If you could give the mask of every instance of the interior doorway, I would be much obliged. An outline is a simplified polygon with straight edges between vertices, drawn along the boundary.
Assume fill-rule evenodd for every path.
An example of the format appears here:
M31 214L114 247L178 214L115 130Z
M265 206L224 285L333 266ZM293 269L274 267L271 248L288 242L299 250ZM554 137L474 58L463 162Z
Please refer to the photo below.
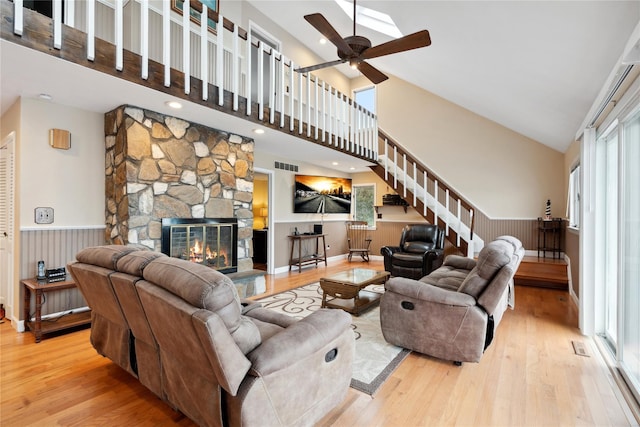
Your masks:
M254 177L253 210L254 217L253 234L253 263L255 269L265 270L269 274L275 273L274 264L274 259L273 230L274 224L273 181L273 171L257 168L254 169Z
M15 133L11 132L0 144L0 302L3 306L5 310L5 316L11 319L15 315L13 308L14 268L14 232L15 228L14 224L15 200L14 182L15 170Z

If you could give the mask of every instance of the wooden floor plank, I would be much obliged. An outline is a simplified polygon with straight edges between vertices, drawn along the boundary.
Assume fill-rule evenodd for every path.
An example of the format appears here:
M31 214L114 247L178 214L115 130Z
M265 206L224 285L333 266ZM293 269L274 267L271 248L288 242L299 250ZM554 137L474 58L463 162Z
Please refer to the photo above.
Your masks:
M604 362L588 337L582 336L577 327L577 310L566 291L520 286L516 286L516 308L506 312L495 339L478 364L466 363L461 367L428 356L412 353L401 364L373 397L350 388L344 401L319 422L318 426L435 426L468 425L497 426L582 425L615 426L634 425L614 389L613 380ZM82 330L46 339L36 345L31 333L18 333L6 322L0 325L0 413L2 426L88 425L193 426L193 422L164 403L123 370L95 352L89 341L89 330ZM367 264L341 262L318 267L266 277L267 293L274 293L316 281L321 277L352 267L367 267ZM585 341L590 357L574 355L572 340ZM372 261L368 267L383 269L382 262Z

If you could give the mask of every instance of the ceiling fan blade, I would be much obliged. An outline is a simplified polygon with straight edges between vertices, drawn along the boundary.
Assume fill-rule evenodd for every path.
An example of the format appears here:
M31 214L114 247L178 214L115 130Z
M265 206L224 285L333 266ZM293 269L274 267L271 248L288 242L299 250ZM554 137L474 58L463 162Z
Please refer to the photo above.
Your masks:
M316 70L333 66L341 64L347 61L346 59L341 59L337 60L314 65L302 68L298 68L294 71L301 73L305 73Z
M430 36L428 30L423 30L418 32L370 48L365 50L360 56L363 59L369 59L419 48L429 46L431 42Z
M378 84L388 79L388 76L366 62L363 61L358 64L358 70L366 77L375 84Z
M353 55L354 53L352 49L344 40L331 24L326 20L322 14L318 13L303 16L307 21L338 48L342 52L348 55Z

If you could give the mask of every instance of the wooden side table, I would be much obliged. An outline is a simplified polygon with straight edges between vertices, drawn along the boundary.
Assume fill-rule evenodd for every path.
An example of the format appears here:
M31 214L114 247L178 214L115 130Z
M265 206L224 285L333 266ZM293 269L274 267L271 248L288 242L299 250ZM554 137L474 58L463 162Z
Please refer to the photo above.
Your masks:
M71 280L67 280L53 283L48 283L45 281L39 281L33 278L20 280L24 290L24 313L25 331L30 330L34 333L36 344L41 341L43 334L59 331L83 325L89 325L91 322L91 311L76 313L65 315L54 322L42 322L41 313L43 294L49 292L76 288L75 282ZM31 292L35 292L35 309L34 320L30 320L31 302Z
M317 268L318 262L324 261L326 267L327 264L326 253L325 234L301 234L297 235L290 235L289 237L291 241L291 250L289 264L289 271L291 271L292 266L297 265L300 273L303 265L314 263ZM311 255L302 256L302 240L315 239L315 253ZM296 242L298 246L297 257L294 257ZM322 245L320 249L320 238L322 241Z

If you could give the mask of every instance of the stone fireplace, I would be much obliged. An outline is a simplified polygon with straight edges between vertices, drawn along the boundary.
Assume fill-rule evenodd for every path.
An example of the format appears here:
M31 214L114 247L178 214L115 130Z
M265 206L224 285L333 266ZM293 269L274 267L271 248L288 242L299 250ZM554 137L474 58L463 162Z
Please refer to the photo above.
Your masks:
M212 218L237 223L237 243L234 254L237 258L237 271L251 270L253 266L250 251L252 234L253 168L253 140L173 117L130 106L121 106L105 115L106 156L105 161L106 227L106 241L115 244L139 244L158 251L162 250L162 222L164 218L198 219L201 224Z

